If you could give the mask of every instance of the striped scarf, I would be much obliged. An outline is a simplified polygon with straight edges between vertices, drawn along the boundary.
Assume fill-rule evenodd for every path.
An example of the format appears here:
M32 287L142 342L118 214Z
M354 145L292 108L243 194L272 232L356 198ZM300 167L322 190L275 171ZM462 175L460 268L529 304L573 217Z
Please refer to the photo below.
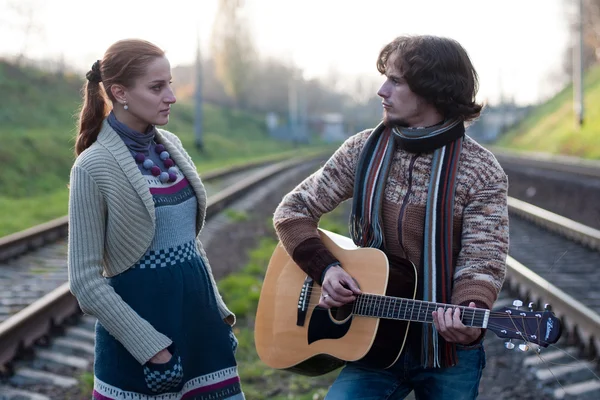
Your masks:
M381 211L385 185L396 144L407 151L417 153L433 153L432 168L427 197L421 272L418 278L418 293L423 301L446 303L450 302L453 278L452 244L454 196L457 171L465 129L462 120L446 120L442 124L427 128L386 127L382 122L378 125L368 139L362 151L357 165L350 225L350 233L356 245L362 247L372 247L384 250L385 245L383 235ZM422 327L422 364L427 367L444 367L456 364L456 348L439 336L432 323Z

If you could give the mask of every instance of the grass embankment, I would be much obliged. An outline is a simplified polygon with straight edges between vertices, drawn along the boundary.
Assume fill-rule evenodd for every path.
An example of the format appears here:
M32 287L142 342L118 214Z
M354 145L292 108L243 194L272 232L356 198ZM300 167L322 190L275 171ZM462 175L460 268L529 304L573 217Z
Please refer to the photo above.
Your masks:
M5 62L0 61L0 121L2 171L0 179L0 237L16 232L67 214L69 172L74 159L73 155L76 115L80 100L80 90L83 82L79 77L71 75L56 75L29 68L18 68ZM192 157L201 173L228 166L258 160L278 154L286 156L301 155L305 152L317 149L318 145L297 147L292 144L272 140L268 135L263 116L241 111L226 110L209 104L204 105L204 139L205 149L202 153L195 149L193 127L194 116L192 104L181 102L174 105L170 123L164 128L177 134Z
M531 151L572 156L590 159L600 159L600 66L586 71L585 77L585 110L583 127L579 128L576 123L575 113L573 107L573 87L569 85L554 97L536 108L523 120L501 137L496 146L518 151Z

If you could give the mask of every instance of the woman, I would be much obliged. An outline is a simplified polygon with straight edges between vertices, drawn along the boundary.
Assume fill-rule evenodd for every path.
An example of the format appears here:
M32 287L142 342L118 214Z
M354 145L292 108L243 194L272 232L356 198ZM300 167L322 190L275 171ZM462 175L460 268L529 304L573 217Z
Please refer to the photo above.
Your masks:
M98 60L87 74L75 151L77 158L71 171L69 209L69 278L71 290L84 312L97 317L93 399L243 399L234 354L237 342L231 328L236 320L219 295L206 255L198 238L205 217L206 193L192 160L175 134L154 127L167 124L171 107L176 101L171 85L170 65L163 51L149 42L140 40L121 40L109 47L102 60Z

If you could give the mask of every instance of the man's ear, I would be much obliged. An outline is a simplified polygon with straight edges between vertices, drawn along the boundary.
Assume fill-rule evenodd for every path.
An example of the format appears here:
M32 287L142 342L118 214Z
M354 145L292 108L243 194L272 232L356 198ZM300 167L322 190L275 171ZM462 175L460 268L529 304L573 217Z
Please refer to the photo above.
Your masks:
M111 92L113 96L118 102L122 104L126 103L127 99L126 98L126 88L121 85L117 84L113 84L111 87Z

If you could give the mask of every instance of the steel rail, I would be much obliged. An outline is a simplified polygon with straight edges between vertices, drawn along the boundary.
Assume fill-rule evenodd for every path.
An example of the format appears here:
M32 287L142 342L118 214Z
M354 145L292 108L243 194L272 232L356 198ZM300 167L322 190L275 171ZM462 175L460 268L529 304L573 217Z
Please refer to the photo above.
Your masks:
M33 227L0 238L0 263L21 255L27 252L56 241L67 236L68 232L68 216L63 216ZM266 161L257 161L216 170L201 175L203 182L209 182L222 179L245 170L262 166L275 162L274 160Z
M558 234L566 238L581 244L595 251L600 251L600 230L595 229L577 222L515 198L509 197L508 202L509 212L519 216L547 230Z
M577 341L585 346L585 351L592 355L600 354L600 316L580 302L509 256L507 260L507 275L506 282L512 291L538 304L550 304L553 312L562 320L563 332L575 337Z
M530 299L539 305L550 304L554 313L562 320L565 332L585 347L584 351L592 355L600 354L600 315L531 270L511 257L507 258L507 276L506 280L509 288L520 296ZM509 212L514 214L551 232L556 233L565 238L581 244L595 251L600 252L600 231L522 201L512 198L508 199Z
M493 146L487 146L501 163L521 165L536 168L549 170L595 178L600 178L600 161L583 159L569 156L532 152L515 152Z

